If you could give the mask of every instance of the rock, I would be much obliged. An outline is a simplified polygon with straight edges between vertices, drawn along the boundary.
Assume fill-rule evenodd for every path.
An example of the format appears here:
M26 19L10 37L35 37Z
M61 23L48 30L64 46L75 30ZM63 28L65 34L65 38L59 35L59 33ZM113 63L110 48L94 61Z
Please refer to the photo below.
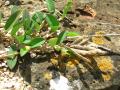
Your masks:
M38 60L35 61L37 62L32 63L31 68L31 77L32 75L31 80L32 87L36 88L38 90L48 90L49 86L47 83L49 82L43 78L45 77L43 76L44 74L47 70L47 69L50 65L51 64L47 61L44 60L46 59L40 60L42 59L38 59ZM41 62L42 61L44 62ZM37 63L38 62L40 63Z
M10 1L8 0L5 1L5 6L6 6L10 5Z
M79 11L74 11L79 14L77 17L76 13L68 15L68 18L71 18L75 24L74 27L65 27L62 29L66 30L69 30L76 31L82 35L86 35L90 34L92 35L97 31L103 31L107 34L112 34L112 33L116 34L120 34L120 24L119 26L120 20L120 4L119 0L72 0L75 1L73 7ZM73 75L74 78L73 83L75 85L82 82L83 86L82 85L82 90L88 90L88 88L92 90L97 89L102 89L111 90L109 89L115 90L115 89L117 90L120 85L120 56L118 55L111 55L112 60L114 63L115 68L119 69L117 70L119 71L115 71L110 81L100 81L93 76L93 72L89 72L85 70L83 71L86 71L82 74L83 73L78 74L76 69L70 71L74 71L72 75ZM43 78L43 74L47 69L50 65L50 63L46 60L36 58L38 59L35 63L35 60L33 60L32 64L28 65L28 67L22 68L24 72L22 74L26 76L23 78L32 79L30 80L32 81L27 84L31 83L34 88L36 90L48 90L49 88L48 81L47 81ZM45 6L41 1L37 0L33 0L32 5L30 4L26 4L28 3L26 2L30 0L27 0L26 1L25 5L20 5L20 6L25 8L29 8L29 11L33 13L33 11L39 11L39 10L44 8ZM90 7L94 9L97 13L96 17L92 19L85 18L81 17L82 15L81 10L86 4L90 5ZM118 36L110 36L110 39L112 43L109 45L106 46L111 49L116 52L120 52L120 37ZM65 5L67 0L55 0L56 2L56 8L59 10L63 10L64 5ZM0 10L1 11L3 12L5 16L10 15L10 9L7 5L6 7L1 7ZM5 79L6 78L5 74L1 74L0 76L2 81L3 81L5 75ZM17 0L8 0L11 1L11 4L15 4L14 1L19 1ZM17 82L23 82L23 80L21 80ZM5 70L5 72L8 70L5 68L4 72ZM99 73L94 71L95 75L97 73ZM1 0L0 1L0 7L1 5ZM34 57L36 55L33 55L33 59ZM8 5L9 3L5 4ZM12 77L12 76L13 75L9 76ZM25 83L24 87L26 85ZM23 0L19 0L21 1ZM26 60L28 60L27 58ZM23 90L22 88L21 90ZM75 79L76 78L78 79ZM16 79L15 80L16 82ZM0 82L1 84L1 81ZM0 89L1 90L1 87Z
M71 89L73 88L68 85L69 83L68 79L65 77L61 75L60 76L50 80L50 86L49 90L73 90Z

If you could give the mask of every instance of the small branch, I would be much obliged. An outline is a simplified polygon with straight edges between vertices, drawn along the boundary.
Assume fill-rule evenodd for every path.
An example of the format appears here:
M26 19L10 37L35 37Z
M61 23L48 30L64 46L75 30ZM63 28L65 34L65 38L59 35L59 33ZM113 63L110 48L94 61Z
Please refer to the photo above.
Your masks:
M90 63L91 61L83 56L79 54L77 53L79 52L74 51L74 49L67 46L63 46L65 47L72 51L73 53L81 59L82 59L87 62Z
M76 44L80 42L81 42L84 37L80 37L82 36L78 37L80 38L72 37L73 38L67 37L67 40L73 40L73 43L71 44Z
M85 46L79 45L70 45L71 48L83 50L88 50L86 51L91 50L97 49L95 47L87 46L83 45Z
M70 48L75 52L76 52L81 55L85 56L89 55L88 56L101 55L106 55L108 53L105 51L103 51L99 49L90 50L88 51L76 49Z
M88 42L89 38L85 38L87 39L84 39L78 44L82 45L86 44Z

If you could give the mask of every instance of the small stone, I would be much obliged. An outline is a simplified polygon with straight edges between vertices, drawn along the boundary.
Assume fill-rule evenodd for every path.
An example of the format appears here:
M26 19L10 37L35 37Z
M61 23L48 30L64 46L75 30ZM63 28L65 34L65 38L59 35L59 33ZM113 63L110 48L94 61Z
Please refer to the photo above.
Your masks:
M0 81L2 81L4 78L5 77L0 77Z
M36 57L36 53L30 53L31 58L32 58Z
M4 68L3 70L4 72L7 71L7 68Z
M14 77L13 76L12 80L16 81L20 79L18 77Z
M4 84L6 85L3 87L10 88L13 86L12 83L8 83L10 82Z
M9 76L10 77L12 78L14 75L15 74L11 72Z
M3 81L5 82L8 82L8 78L5 78L5 76Z
M22 76L19 80L23 81L24 80Z
M19 83L16 83L15 86L15 88L20 88L20 86L23 86Z
M9 75L11 73L7 71L8 72L3 72L7 75Z
M7 63L2 63L2 65L1 63L2 67L7 65L5 64Z
M7 0L5 3L5 6L8 6L10 3L11 2Z

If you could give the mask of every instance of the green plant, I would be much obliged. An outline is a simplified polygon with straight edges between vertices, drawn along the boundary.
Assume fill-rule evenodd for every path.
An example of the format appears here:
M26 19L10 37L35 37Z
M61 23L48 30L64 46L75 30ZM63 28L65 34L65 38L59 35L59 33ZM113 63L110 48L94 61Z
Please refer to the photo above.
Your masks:
M55 7L54 0L46 0L46 4L48 9L48 12L36 12L32 15L30 15L28 11L25 9L26 10L22 10L16 6L12 8L11 13L11 15L7 21L4 28L5 28L5 31L12 36L15 41L15 44L11 46L10 47L9 53L11 53L13 54L9 56L8 59L7 63L11 70L12 69L16 66L18 55L19 55L22 57L28 53L31 49L44 46L46 43L57 51L60 51L64 53L65 54L67 54L68 50L63 47L64 44L63 43L66 37L69 36L77 36L78 34L78 33L66 31L60 31L60 34L57 34L57 32L60 27L60 24L58 16L57 18ZM63 13L61 17L63 18L66 17L67 13L69 10L72 4L72 0L68 0L68 2L65 7L63 11ZM50 37L52 38L47 38L43 36L40 34L38 33L44 32L44 29L50 33L48 33L49 35L53 34L54 35Z

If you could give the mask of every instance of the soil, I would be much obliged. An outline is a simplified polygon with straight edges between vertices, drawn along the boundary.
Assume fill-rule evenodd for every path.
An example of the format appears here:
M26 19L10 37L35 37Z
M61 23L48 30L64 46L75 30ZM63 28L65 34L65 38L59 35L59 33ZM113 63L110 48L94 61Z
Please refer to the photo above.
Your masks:
M63 27L61 29L71 30L80 33L80 35L88 35L93 34L97 31L103 31L107 34L111 34L112 33L116 34L120 34L120 0L74 0L73 8L71 12L68 13L68 17L71 21L72 22L65 21L62 23ZM32 68L31 69L27 69L29 74L25 76L24 74L24 78L28 78L28 82L36 89L34 90L48 90L49 84L44 78L43 80L43 73L48 70L49 65L50 67L49 58L47 58L47 61L43 59L45 59L44 57L42 58L38 58L34 60L29 62L28 68ZM21 7L22 8L27 8L31 14L32 13L38 11L44 8L45 8L45 6L43 2L45 0L4 0L0 0L0 11L3 12L5 19L7 19L10 14L10 10L13 5L17 5ZM114 65L118 68L118 72L115 72L118 74L115 74L114 79L108 82L104 82L97 84L96 84L89 82L90 80L91 82L91 75L90 77L88 76L89 74L84 75L86 79L91 85L92 89L90 90L96 90L100 89L109 90L119 90L118 88L120 84L120 61L120 56L118 55L112 55L111 57L114 62ZM113 50L113 51L118 52L120 53L120 36L112 36L111 38L110 36L111 41L111 45L105 45ZM88 15L82 11L85 5L88 5L98 14L94 17ZM56 4L56 8L61 11L66 3L67 0L55 0ZM83 90L88 90L87 88L83 87ZM25 71L21 72L23 73L27 72ZM10 2L7 2L8 1ZM112 89L109 89L110 88Z

